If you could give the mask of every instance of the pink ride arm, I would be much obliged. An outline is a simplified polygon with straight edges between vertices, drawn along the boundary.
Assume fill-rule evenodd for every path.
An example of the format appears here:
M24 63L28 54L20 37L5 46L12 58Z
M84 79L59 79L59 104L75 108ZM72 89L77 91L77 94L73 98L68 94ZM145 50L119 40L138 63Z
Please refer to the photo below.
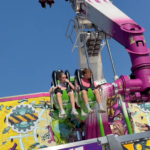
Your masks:
M133 100L137 101L139 100L146 101L150 101L150 60L149 56L150 50L147 48L143 33L144 29L141 27L130 18L112 4L110 1L106 0L83 0L85 1L81 4L81 8L80 13L86 18L101 29L107 34L111 36L113 38L118 42L124 46L126 50L129 54L132 64L132 68L131 69L134 76L134 79L130 79L126 76L121 76L118 80L114 82L117 86L118 94L120 94L124 95L125 99L126 102L133 101ZM109 94L111 95L115 94L113 90L113 85L110 86L110 84L102 85L104 86L108 86Z

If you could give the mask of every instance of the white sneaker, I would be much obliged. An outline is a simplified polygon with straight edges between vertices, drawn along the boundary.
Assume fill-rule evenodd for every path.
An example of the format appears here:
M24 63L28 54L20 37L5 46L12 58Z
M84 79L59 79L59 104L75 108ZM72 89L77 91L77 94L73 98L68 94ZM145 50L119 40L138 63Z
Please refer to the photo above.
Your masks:
M77 113L76 109L72 109L71 114L74 115L78 115L78 111Z
M83 110L82 108L81 110L81 116L83 117L87 117L88 113L87 115Z
M88 109L88 114L92 114L94 111L92 109Z
M66 116L66 114L64 110L60 110L59 113L59 118L65 118Z
M106 111L102 108L101 107L98 111L98 113L106 113Z

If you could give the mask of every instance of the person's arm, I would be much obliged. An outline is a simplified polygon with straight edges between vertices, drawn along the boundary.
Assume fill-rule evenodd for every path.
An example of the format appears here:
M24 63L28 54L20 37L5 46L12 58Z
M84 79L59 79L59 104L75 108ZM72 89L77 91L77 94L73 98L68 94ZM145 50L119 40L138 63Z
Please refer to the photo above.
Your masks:
M72 90L75 90L75 88L71 82L67 79L66 80L67 84L68 83Z
M70 82L68 82L69 85L74 92L75 88L74 85Z
M96 85L95 81L94 84L94 85L97 90L97 88L100 89L102 87L100 85Z
M68 83L72 89L72 90L76 90L75 89L74 85L70 82Z
M97 85L96 88L100 89L101 87L101 85Z
M53 92L52 91L52 86L49 90L49 93Z
M55 91L56 88L61 88L58 86L54 87L53 85L49 90L49 93L53 92L52 91L52 87Z

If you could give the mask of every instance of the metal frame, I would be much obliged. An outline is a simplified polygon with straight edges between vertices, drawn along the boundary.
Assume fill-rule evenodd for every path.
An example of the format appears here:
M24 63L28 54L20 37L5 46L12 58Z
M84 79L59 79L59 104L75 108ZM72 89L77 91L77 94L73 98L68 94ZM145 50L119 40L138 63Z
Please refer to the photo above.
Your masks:
M83 31L83 24L82 27L82 32L81 29L79 26L79 24L78 19L77 19L78 33L75 41L74 43L71 37L74 29L75 28L75 21L70 19L69 21L65 35L66 39L70 39L73 46L72 51L71 49L72 53L76 47L77 48L80 46L76 46L78 40L81 34L83 40L82 40L84 47L86 57L88 68L91 69L90 65L89 58L87 51L87 49L84 37L83 35L85 35L89 33L87 31ZM74 24L71 30L70 36L69 34L67 37L67 35L71 22L73 22ZM100 52L102 50L107 42L106 41L102 41L104 42L100 44ZM107 39L111 37L106 37ZM78 18L78 17L80 16L76 17ZM106 36L108 36L107 34Z
M91 69L89 59L87 51L87 49L84 38L83 33L82 36L84 46L86 57L87 61L88 69Z
M108 40L106 37L106 36L105 34L105 39L108 51L110 58L110 60L111 62L114 75L114 80L118 79L118 76L116 74L115 68L112 57L109 45Z
M98 140L101 141L101 144L107 144L108 142L107 137L102 137L97 140L97 138L92 139L88 140L84 140L84 141L77 142L66 144L61 145L57 146L49 147L50 148L40 149L43 150L60 150L66 148L70 149L68 148L72 147L81 146L83 145L90 144L98 142Z
M68 30L71 22L73 22L75 21L70 19L68 25L65 35L66 39L70 38L68 39L70 39L72 44L74 45L72 40L71 38L74 28L74 24L71 31L71 32L69 36L67 36Z
M84 38L83 35L86 34L88 33L86 32L79 32L76 39L75 43L74 44L71 38L73 32L74 26L72 28L71 32L69 36L67 36L68 30L71 22L75 22L72 20L70 20L68 24L68 25L65 36L66 36L67 40L69 38L70 39L72 44L73 44L72 52L75 50L73 49L80 46L76 46L76 44L80 35L82 35L82 39L85 39ZM87 50L86 45L84 40L83 41L83 42L85 50L86 57L88 66L89 70L90 68L90 62L89 62Z
M133 134L121 136L116 137L117 147L118 145L118 150L123 150L122 144L126 144L138 141L141 139L149 138L150 136L150 131L146 131L148 132L145 132Z
M123 148L122 144L126 144L136 142L140 140L140 139L144 140L143 139L147 140L148 137L150 140L150 131L148 131L146 132L133 134L129 135L125 135L116 137L112 134L108 135L104 137L96 138L88 140L85 140L77 142L66 144L61 145L57 146L47 147L49 148L39 149L40 150L60 150L66 148L74 147L81 146L88 144L96 143L97 142L98 144L101 143L101 145L107 144L109 145L108 150L123 150Z
M53 96L54 92L54 88L52 88L52 92L50 94L50 104L52 109L53 109L54 101L54 97Z
M77 46L76 45L76 44L80 35L82 34L83 35L88 33L86 32L81 32L79 33L78 33L77 37L74 44L73 43L73 47L71 51L72 52L73 52L75 47L79 47Z
M106 41L102 41L104 42L99 46L101 46L100 49L100 51L103 49L106 43Z
M79 47L80 46L76 46L76 44L80 35L82 35L83 43L85 51L87 63L89 70L90 68L90 64L88 55L86 46L85 42L84 37L83 35L87 34L87 32L81 31L80 32L80 28L78 28L79 32L76 39L75 43L73 44L72 53L75 47ZM70 24L70 22L72 21L70 21L68 27ZM67 29L67 32L68 30L69 26ZM72 31L71 34L72 36ZM78 23L78 25L79 25L79 24ZM73 42L72 41L72 43L73 43Z

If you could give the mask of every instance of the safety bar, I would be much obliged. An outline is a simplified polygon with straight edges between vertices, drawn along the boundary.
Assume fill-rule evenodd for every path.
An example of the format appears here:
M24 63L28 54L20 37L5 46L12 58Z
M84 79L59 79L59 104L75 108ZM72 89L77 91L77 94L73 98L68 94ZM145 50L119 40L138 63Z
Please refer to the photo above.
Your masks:
M50 94L50 105L53 110L54 99L53 101L54 88L52 88L52 92Z

